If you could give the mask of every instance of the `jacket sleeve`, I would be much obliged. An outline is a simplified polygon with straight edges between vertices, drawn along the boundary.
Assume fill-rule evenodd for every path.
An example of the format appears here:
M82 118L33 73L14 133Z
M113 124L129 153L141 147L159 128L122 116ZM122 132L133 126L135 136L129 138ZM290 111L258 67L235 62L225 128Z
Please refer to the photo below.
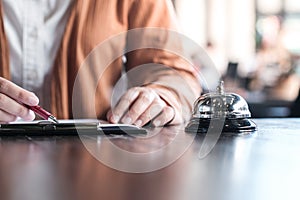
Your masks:
M175 116L171 123L182 123L190 118L193 103L202 91L197 77L197 71L192 64L190 57L184 50L184 45L185 37L177 31L176 19L171 1L167 0L134 0L131 5L128 16L128 22L127 51L126 58L127 56L126 68L129 81L131 87L138 86L150 87L154 89L166 103L174 108L175 112Z
M8 44L5 32L4 25L4 17L2 1L0 3L0 77L2 77L6 79L10 79L9 60L9 53Z

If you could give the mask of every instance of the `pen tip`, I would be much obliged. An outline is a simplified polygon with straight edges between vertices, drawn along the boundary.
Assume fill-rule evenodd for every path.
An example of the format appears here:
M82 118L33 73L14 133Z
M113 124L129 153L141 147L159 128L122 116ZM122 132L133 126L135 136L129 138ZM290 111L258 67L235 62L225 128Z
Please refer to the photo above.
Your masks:
M53 116L51 116L53 115L49 116L48 120L52 121L53 122L58 124L59 123L57 119Z

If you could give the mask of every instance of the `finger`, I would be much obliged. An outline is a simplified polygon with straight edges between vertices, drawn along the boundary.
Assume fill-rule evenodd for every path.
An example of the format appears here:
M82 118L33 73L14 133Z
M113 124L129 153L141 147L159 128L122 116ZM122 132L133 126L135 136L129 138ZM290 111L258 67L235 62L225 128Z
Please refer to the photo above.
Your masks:
M33 121L36 117L35 113L31 110L29 108L29 110L28 114L24 117L22 117L23 120L28 121Z
M174 118L175 114L175 112L173 108L169 106L167 106L163 108L163 112L159 115L157 116L153 122L153 125L157 127L160 126L166 125L168 123Z
M140 93L140 94L136 100L133 103L128 111L124 116L122 119L122 123L128 124L132 124L133 123L138 119L140 115L144 113L148 107L152 104L155 98L159 98L157 94L153 92L146 90L144 92Z
M17 117L17 116L12 115L2 110L0 110L0 122L1 124L11 122L16 121Z
M109 121L113 122L114 123L118 123L121 118L124 114L129 108L131 104L135 101L138 96L139 96L140 90L136 88L135 88L128 90L121 98L119 102L116 106L116 107L112 109L111 117L110 117Z
M166 106L165 102L161 101L155 102L150 105L146 110L138 119L134 124L137 126L143 126L152 120L162 112L164 107Z
M38 97L33 93L26 90L7 80L1 77L0 78L0 93L2 93L10 97L15 100L28 105L33 106L38 105L39 101Z
M32 120L36 117L35 116L32 111L29 110L29 109L15 101L15 100L5 95L0 93L0 109L11 115L19 117L25 120Z
M112 110L109 110L106 115L107 121L113 123L113 121L111 121L112 115Z

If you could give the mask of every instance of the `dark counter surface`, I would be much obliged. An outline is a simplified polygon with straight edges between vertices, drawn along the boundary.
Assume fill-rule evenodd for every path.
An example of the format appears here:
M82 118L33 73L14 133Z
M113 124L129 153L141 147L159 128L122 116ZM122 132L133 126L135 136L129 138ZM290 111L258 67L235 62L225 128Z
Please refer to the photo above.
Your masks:
M129 200L218 200L300 200L300 186L300 119L289 119L254 119L258 126L258 131L251 135L235 137L221 137L212 151L202 160L198 156L204 137L185 133L183 126L179 126L150 130L147 137L141 135L137 138L128 136L62 137L0 137L0 199L25 200L82 199ZM102 155L94 157L97 153Z

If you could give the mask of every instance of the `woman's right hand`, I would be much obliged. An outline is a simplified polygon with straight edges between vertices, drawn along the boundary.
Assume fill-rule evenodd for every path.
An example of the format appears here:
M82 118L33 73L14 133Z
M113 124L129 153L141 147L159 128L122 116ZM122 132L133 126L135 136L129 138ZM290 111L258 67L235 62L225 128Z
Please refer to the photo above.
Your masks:
M30 110L23 105L21 104L27 104L25 105L33 106L38 105L39 101L38 97L33 93L28 91L5 79L1 77L0 78L0 123L6 123L15 121L18 117L21 118L26 121L31 121L35 119L35 114Z

